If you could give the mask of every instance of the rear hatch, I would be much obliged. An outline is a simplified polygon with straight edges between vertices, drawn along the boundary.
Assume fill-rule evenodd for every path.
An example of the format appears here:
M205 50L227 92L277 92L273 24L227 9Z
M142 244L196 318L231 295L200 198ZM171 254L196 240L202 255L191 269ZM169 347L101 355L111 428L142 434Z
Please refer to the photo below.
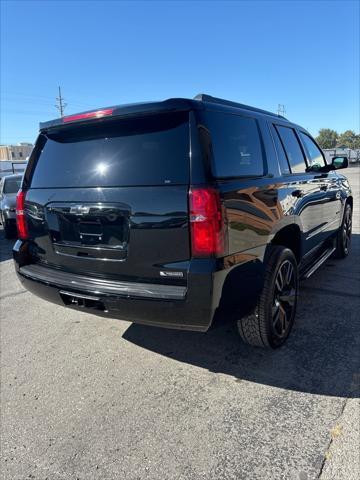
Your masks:
M187 262L190 257L188 222L189 154L189 112L177 112L132 118L91 120L86 124L74 124L50 129L40 135L26 175L28 180L25 209L30 239L31 261L60 270L102 278L143 282L184 284L186 280Z

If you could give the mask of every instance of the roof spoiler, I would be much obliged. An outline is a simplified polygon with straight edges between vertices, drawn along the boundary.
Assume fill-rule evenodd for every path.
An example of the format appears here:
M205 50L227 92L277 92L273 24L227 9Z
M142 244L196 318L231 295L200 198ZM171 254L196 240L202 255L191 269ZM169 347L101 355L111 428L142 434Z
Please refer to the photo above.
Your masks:
M240 108L247 110L265 114L272 116L279 117L288 120L282 116L272 112L254 107L239 103L211 96L206 94L200 93L194 97L194 100L210 103L218 104L235 107Z
M113 117L123 117L133 115L146 115L161 112L171 112L187 110L191 108L192 100L177 98L173 98L162 101L148 102L119 105L96 109L58 118L50 121L40 123L39 126L40 132L55 127L64 127L79 123L85 123L102 120Z

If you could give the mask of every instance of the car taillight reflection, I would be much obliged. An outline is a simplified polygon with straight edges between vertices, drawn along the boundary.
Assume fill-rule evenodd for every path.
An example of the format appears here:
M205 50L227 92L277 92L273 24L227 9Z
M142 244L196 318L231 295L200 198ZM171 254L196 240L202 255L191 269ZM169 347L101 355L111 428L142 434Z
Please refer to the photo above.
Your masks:
M20 189L16 198L16 221L18 236L18 238L24 240L28 238L28 229L25 214L25 204L26 192Z

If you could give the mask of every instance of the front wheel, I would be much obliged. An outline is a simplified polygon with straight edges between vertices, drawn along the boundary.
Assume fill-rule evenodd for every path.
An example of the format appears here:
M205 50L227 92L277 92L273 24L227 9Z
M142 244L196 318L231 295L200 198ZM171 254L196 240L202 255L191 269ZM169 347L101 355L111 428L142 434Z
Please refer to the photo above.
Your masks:
M350 204L346 204L342 223L337 235L336 242L336 249L333 255L337 258L345 258L349 253L351 244L352 222L352 209Z
M289 335L294 323L297 303L298 291L298 269L296 259L292 251L285 247L271 245L265 269L264 285L258 301L254 311L251 315L239 319L237 323L240 336L244 342L254 346L273 348L278 348L285 342Z

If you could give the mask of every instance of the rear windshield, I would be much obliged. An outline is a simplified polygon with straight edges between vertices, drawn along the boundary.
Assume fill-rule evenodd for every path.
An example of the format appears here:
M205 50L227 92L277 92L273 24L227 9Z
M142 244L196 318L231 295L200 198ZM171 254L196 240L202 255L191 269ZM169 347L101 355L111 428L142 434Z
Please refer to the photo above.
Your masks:
M189 179L189 140L188 111L126 120L108 121L91 125L73 127L40 136L38 152L31 181L31 188L132 186L143 185L187 184Z
M10 194L17 193L20 188L21 184L21 176L18 177L10 178L5 179L4 187L3 192L5 194Z

